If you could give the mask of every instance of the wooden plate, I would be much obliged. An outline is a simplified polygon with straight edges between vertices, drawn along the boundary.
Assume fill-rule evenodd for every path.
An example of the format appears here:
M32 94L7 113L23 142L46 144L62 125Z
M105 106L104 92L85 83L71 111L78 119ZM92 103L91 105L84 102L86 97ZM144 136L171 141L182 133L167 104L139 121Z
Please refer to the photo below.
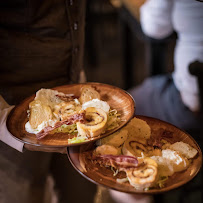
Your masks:
M182 141L189 144L193 147L199 151L196 157L195 157L187 170L181 172L177 172L170 177L166 182L165 187L156 189L151 189L147 191L141 191L137 190L131 186L128 182L126 183L119 183L115 180L118 178L122 178L126 177L125 173L121 173L114 177L112 170L108 167L102 167L98 164L93 163L90 159L92 152L95 148L95 143L90 143L86 145L68 148L68 156L70 161L76 170L83 176L90 181L96 184L104 186L121 192L132 193L138 193L153 194L162 193L176 188L181 186L185 184L196 176L200 169L202 164L202 154L200 149L198 145L192 137L183 131L176 127L170 124L160 120L148 117L140 116L135 116L146 121L151 127L152 133L159 129L159 128L163 128L170 131L174 133L175 137L175 141ZM86 170L85 172L84 167Z
M73 138L73 135L58 133L59 134L48 135L44 138L38 141L35 134L28 133L25 129L25 125L28 120L27 113L28 108L30 102L34 99L35 95L33 95L25 100L11 111L7 120L7 127L11 134L17 139L25 143L37 146L52 147L62 147L67 146L78 145L82 144L99 139L99 138L104 137L114 132L119 129L123 126L133 117L134 113L134 101L130 94L119 88L110 85L98 83L87 83L83 84L76 84L61 86L52 89L54 89L67 94L73 94L79 97L80 95L80 91L83 86L88 84L94 86L101 95L101 99L105 101L109 104L112 109L116 109L121 115L121 121L120 126L112 130L108 131L100 136L93 138L89 139L83 143L78 143L74 144L68 143L68 139Z

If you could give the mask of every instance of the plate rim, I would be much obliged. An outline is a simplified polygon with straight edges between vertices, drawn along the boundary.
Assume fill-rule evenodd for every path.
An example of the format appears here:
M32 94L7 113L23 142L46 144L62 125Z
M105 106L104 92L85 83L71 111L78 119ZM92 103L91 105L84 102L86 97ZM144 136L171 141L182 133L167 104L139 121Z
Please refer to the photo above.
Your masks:
M6 127L9 132L12 136L12 137L21 142L25 144L28 144L37 147L56 148L61 148L73 146L77 146L93 142L101 138L100 136L99 136L94 139L79 143L73 143L62 145L50 145L34 143L30 143L29 141L23 140L18 137L17 137L10 132L9 125L10 120L12 116L12 115L16 109L28 100L29 100L35 97L36 93L35 93L30 96L29 96L24 99L11 110L8 115L6 122ZM97 82L86 82L84 83L78 83L68 84L57 86L50 88L46 88L44 89L49 89L56 90L59 88L64 88L68 86L71 87L71 86L84 85L101 85L111 87L118 90L123 92L124 93L131 99L133 107L133 110L129 120L123 125L117 129L111 132L112 131L107 132L102 138L107 136L117 131L123 127L131 120L135 113L136 105L135 106L135 101L131 94L125 90L119 87L109 84ZM34 135L35 134L31 133L32 134Z
M85 178L91 182L97 185L102 186L108 189L112 189L121 192L123 192L131 194L146 194L144 195L151 194L158 194L171 191L176 189L188 183L198 174L202 167L202 152L200 147L196 141L189 133L170 123L157 118L152 117L148 116L138 115L133 116L139 118L145 117L143 118L146 118L153 119L170 125L176 128L181 131L185 134L192 140L193 144L197 147L199 156L200 156L200 165L199 165L197 170L191 175L187 181L182 181L178 183L176 183L167 187L164 187L160 189L154 189L145 191L143 190L132 191L120 190L116 188L107 186L107 185L100 183L102 182L97 182L89 177L78 168L74 164L70 154L70 150L74 148L74 147L67 148L67 155L69 160L71 164L75 169L78 173L79 173ZM82 146L77 146L79 150L79 148ZM89 144L91 144L90 142Z

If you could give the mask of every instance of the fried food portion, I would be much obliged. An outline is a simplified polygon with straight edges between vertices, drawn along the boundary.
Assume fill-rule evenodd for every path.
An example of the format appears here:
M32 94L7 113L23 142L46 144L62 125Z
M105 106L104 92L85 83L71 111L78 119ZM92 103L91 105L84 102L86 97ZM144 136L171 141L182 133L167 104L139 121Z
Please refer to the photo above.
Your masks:
M59 104L55 105L55 109L53 113L57 119L58 118L60 120L65 120L72 115L75 114L79 113L81 110L81 106L74 102L76 101L70 101L68 102L62 102Z
M107 116L106 112L101 109L99 109L92 107L90 107L85 110L85 117L87 121L88 122L82 123L77 122L77 127L79 135L80 135L83 137L94 137L99 135L104 132L106 126L107 120Z
M146 141L141 139L130 137L124 142L122 149L122 153L125 155L137 157L142 157L143 154L147 153L147 149L145 143L146 145Z
M117 147L121 146L124 143L128 136L128 131L124 129L122 129L112 134L111 135L106 137L99 140L98 139L97 145L102 145L106 144L111 145Z
M115 147L115 146L104 144L105 145L98 146L95 151L96 155L117 155L121 154L121 152L120 148Z
M150 138L151 134L151 129L149 125L148 125L146 121L139 119L135 117L123 128L129 131L128 132L129 136L134 137L140 138L142 139L146 139L146 140Z
M139 166L125 171L128 178L130 184L134 187L139 190L144 190L142 189L146 188L150 187L154 185L157 179L158 170L157 169L158 166L156 162L153 160L149 158L145 158L143 161L143 163L140 163Z

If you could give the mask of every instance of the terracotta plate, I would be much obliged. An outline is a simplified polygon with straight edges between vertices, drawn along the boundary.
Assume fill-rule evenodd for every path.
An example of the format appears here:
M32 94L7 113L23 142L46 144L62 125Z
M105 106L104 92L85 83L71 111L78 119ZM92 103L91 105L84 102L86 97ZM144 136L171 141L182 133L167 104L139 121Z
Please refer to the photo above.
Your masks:
M112 170L108 167L102 167L98 164L93 163L90 159L92 152L95 148L95 143L90 143L86 145L68 148L68 156L70 161L76 170L83 176L92 182L96 184L100 185L119 191L129 193L142 193L153 194L165 192L176 188L181 186L185 184L193 178L194 178L200 169L202 164L202 154L200 149L198 145L192 137L178 128L170 124L160 120L148 117L140 116L135 116L142 119L146 121L150 126L152 130L152 133L160 128L166 129L174 133L177 141L182 141L187 143L198 150L198 155L194 158L192 163L187 170L181 172L177 172L170 177L166 182L165 187L156 189L151 189L147 191L139 191L132 187L128 182L124 183L119 183L115 180L118 178L122 178L126 177L124 173L120 173L114 178Z
M99 139L99 138L104 137L114 132L119 129L123 126L133 117L134 113L134 101L132 97L126 92L120 88L105 84L97 83L88 83L84 84L76 84L61 86L52 89L54 89L64 93L69 94L73 93L74 95L79 97L82 86L89 84L95 87L100 94L101 95L101 99L105 101L109 104L112 109L116 109L121 115L121 122L119 126L115 129L108 131L100 136L90 139L83 143L79 143L75 144L68 143L68 139L73 138L73 135L58 133L59 134L48 135L44 138L40 140L36 140L36 135L28 133L25 129L25 125L28 120L27 113L28 107L30 102L34 99L35 95L33 95L25 100L11 111L7 120L7 127L11 134L17 139L25 143L37 146L52 147L61 147L74 145L78 145L82 144Z

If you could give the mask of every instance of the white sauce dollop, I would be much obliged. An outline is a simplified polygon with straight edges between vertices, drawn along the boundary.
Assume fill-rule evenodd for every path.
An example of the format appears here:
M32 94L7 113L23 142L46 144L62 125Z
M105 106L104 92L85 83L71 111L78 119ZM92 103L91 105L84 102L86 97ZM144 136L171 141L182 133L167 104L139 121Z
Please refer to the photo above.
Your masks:
M48 126L54 126L56 122L52 120L47 121L49 122L43 122L39 125L38 126L36 129L33 129L30 124L29 121L25 124L25 130L30 133L37 134L38 133L43 129Z
M101 109L107 113L109 113L110 107L108 103L104 101L102 101L98 99L93 99L93 100L86 102L83 104L82 105L82 109L84 109L84 110L89 107L93 107Z

